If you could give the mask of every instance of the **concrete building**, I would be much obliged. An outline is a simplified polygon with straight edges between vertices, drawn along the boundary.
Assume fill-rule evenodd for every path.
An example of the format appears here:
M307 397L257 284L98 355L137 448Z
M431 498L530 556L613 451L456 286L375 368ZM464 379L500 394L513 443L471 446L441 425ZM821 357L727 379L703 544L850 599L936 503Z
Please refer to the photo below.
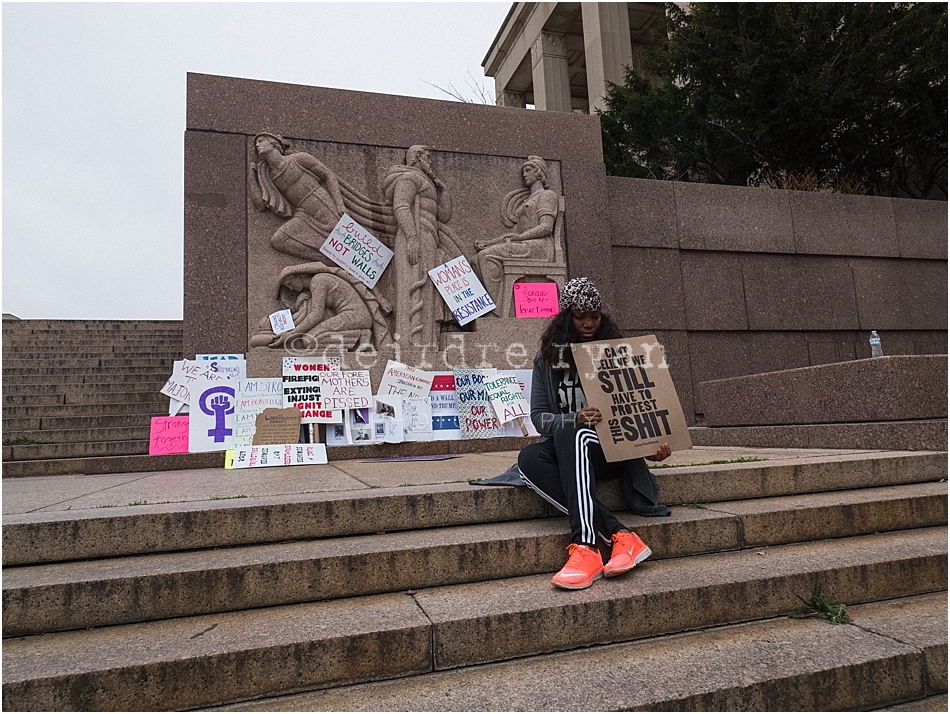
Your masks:
M608 82L623 84L625 66L638 67L638 56L650 43L652 33L661 25L663 10L662 3L514 2L482 64L486 76L494 77L497 105L523 108L532 105L537 109L564 112L592 113L604 108L603 97Z

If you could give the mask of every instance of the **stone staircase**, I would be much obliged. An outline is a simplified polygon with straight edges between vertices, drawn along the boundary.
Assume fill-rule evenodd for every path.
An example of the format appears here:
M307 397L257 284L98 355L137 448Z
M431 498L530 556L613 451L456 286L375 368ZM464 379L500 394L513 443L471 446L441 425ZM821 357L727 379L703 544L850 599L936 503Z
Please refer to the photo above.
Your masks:
M167 413L169 400L158 392L172 372L174 361L182 358L182 321L19 320L3 317L3 396L2 412L4 477L14 477L108 470L111 457L114 470L133 471L136 458L148 454L150 417Z
M618 514L650 544L655 555L632 572L576 592L557 591L548 582L565 558L567 522L528 489L479 487L460 483L133 507L26 513L3 517L3 708L7 710L416 710L693 710L869 710L913 702L910 708L946 707L947 673L947 456L945 452L864 452L837 456L669 468L658 472L663 502L675 505L670 518L648 519ZM791 618L817 590L847 606L851 624ZM609 508L621 508L620 490L608 482L600 492Z

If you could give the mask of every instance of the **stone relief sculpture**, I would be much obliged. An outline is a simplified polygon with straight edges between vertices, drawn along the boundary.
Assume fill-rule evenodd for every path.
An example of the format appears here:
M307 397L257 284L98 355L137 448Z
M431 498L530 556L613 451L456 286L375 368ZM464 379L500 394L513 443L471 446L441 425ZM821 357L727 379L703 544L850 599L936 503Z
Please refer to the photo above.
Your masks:
M556 239L554 231L559 211L559 197L549 186L545 161L539 156L529 156L521 168L522 179L525 187L508 193L504 198L501 211L503 221L506 227L516 229L492 240L476 241L475 246L477 252L476 261L483 284L497 305L503 305L505 282L505 263L523 259L554 263L556 256Z
M319 249L344 212L345 208L338 179L324 164L310 154L299 152L285 154L290 145L277 135L262 132L256 136L254 142L256 151L261 160L251 164L251 173L256 179L256 190L252 184L251 197L258 211L269 210L281 217L289 219L279 227L270 240L276 250L307 260L323 260Z
M392 311L390 303L341 269L317 262L287 267L280 273L278 299L284 307L291 310L295 328L275 336L270 329L269 318L265 316L259 324L263 331L250 339L250 346L276 348L291 345L298 349L334 344L347 351L365 343L379 345L389 340L387 317Z
M417 145L407 149L405 165L392 165L383 182L384 195L392 210L397 225L393 261L396 271L396 332L411 346L437 345L440 329L436 316L444 316L442 301L428 275L428 271L448 260L462 254L456 237L448 226L452 211L451 199L446 186L435 174L431 166L429 147Z
M346 351L371 342L378 349L390 339L391 325L407 347L439 344L440 318L450 319L427 271L463 253L457 237L448 225L453 210L447 187L432 171L429 148L419 145L408 148L405 164L392 165L383 182L384 202L377 202L346 183L313 155L302 152L289 152L289 144L279 135L263 132L254 137L254 146L260 160L251 164L248 187L254 207L286 218L270 239L271 246L279 252L311 262L283 269L275 293L284 307L292 310L295 330L274 336L267 315L260 322L261 332L250 338L250 347L284 348L294 343L299 349L303 335L312 340L331 338ZM388 270L394 271L395 307L375 289L371 290L323 255L319 250L345 211L396 253Z

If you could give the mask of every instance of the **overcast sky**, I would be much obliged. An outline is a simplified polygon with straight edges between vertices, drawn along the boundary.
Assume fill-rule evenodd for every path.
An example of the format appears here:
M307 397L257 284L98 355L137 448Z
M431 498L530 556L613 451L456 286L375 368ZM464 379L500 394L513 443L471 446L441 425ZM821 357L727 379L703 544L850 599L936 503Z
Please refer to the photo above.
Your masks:
M490 89L480 64L511 5L507 3L387 3L90 3L2 3L2 245L3 311L24 318L97 319L181 319L182 311L183 134L185 130L186 72L193 72L438 99L450 99L431 84L464 90L471 76Z

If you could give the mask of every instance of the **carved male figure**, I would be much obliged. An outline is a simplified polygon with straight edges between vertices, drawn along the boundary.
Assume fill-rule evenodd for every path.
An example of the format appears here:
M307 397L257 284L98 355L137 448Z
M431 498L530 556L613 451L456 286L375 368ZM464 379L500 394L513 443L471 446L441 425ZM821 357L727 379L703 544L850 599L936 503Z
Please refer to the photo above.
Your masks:
M406 155L406 164L391 167L383 183L384 196L392 206L397 225L393 259L396 270L396 332L412 346L437 345L440 327L435 318L437 307L439 316L442 312L435 289L428 275L428 270L439 265L440 225L450 221L452 208L446 185L436 176L431 167L429 150L426 146L417 145L409 148Z

